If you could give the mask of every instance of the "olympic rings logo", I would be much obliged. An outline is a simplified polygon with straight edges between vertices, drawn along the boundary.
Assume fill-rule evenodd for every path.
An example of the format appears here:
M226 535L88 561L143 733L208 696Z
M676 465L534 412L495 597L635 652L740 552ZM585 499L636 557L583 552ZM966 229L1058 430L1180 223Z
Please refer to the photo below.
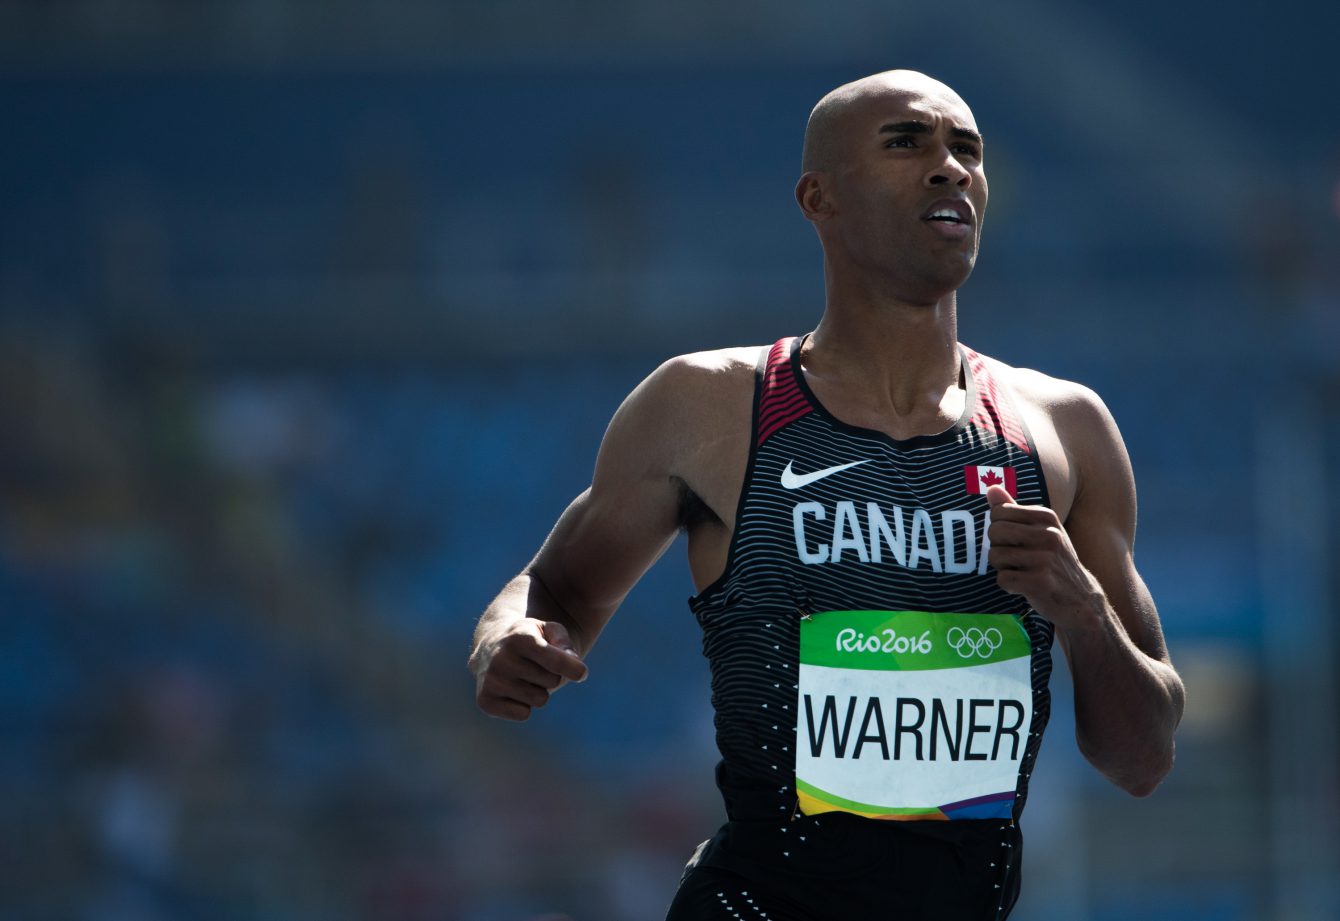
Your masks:
M950 647L965 659L971 658L975 655L983 659L989 658L1003 643L1003 636L997 628L991 627L985 630L975 627L965 629L957 626L950 628L946 636L946 640Z

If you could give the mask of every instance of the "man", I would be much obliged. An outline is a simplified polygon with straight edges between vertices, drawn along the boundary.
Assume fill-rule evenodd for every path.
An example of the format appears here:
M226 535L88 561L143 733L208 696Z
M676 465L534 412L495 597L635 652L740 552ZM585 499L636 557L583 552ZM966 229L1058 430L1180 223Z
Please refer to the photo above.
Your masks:
M684 528L712 683L728 823L695 853L670 910L670 919L1003 918L1017 899L1021 840L1017 824L1048 715L1051 638L1058 636L1074 678L1078 746L1099 771L1137 797L1151 793L1171 767L1184 690L1170 663L1154 604L1132 562L1137 503L1129 461L1116 426L1098 396L1078 385L990 360L957 343L956 293L974 266L987 199L982 140L968 106L950 88L921 74L894 70L839 87L818 103L808 123L796 200L820 237L825 257L826 308L814 332L767 347L730 349L673 358L638 386L615 414L602 444L591 486L565 511L532 563L505 588L479 621L471 660L480 708L494 716L522 721L564 683L586 678L584 658L630 588Z

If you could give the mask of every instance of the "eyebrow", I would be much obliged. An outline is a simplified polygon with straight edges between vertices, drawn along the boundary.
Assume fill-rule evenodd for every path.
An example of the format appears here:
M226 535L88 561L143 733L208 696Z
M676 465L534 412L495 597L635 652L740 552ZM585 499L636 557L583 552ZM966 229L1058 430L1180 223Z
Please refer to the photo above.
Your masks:
M909 120L900 122L885 124L879 129L878 134L932 134L932 128L928 123L917 120ZM949 136L973 141L979 145L983 144L982 136L977 132L970 129L959 127L949 127Z

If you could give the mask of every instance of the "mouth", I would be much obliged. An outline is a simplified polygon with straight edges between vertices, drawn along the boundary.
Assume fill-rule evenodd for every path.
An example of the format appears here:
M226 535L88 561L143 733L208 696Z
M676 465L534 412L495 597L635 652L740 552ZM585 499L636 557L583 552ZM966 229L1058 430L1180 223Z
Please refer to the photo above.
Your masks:
M956 240L964 239L971 234L974 221L973 207L964 199L946 199L933 202L923 214L921 219L929 225L931 229L947 239Z
M959 199L948 199L934 202L922 216L922 220L950 224L970 225L974 223L972 207L967 201Z

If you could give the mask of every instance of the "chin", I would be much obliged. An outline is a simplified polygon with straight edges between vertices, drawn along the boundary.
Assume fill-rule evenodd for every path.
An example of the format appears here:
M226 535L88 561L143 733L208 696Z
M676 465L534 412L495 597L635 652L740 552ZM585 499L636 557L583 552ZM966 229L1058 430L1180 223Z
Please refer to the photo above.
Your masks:
M946 260L932 266L927 266L925 273L919 273L916 286L924 292L924 297L918 298L929 303L934 303L957 290L966 282L975 265L975 258L969 256L957 263Z

